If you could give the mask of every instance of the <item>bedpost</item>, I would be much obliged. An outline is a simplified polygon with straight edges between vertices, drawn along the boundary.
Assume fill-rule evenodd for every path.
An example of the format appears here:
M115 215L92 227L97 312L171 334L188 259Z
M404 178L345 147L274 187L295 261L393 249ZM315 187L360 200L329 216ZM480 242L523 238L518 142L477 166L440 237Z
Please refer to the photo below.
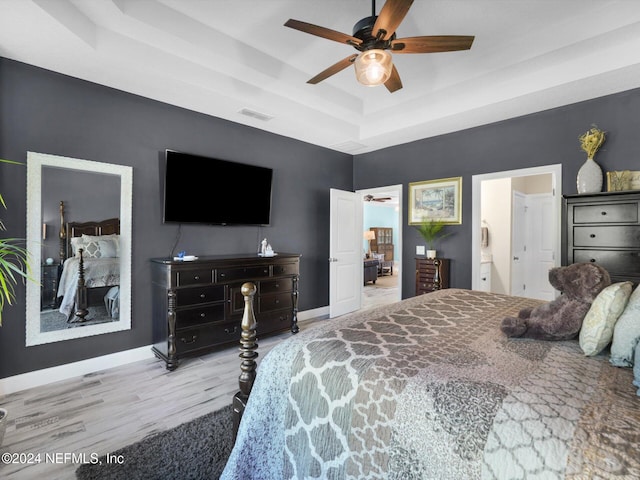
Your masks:
M256 364L255 360L258 355L256 351L258 347L256 340L256 323L253 305L254 297L257 289L255 284L249 282L242 284L241 291L244 297L244 311L241 323L240 358L242 359L241 366L241 373L239 377L239 383L240 391L236 393L233 399L233 437L235 441L240 422L250 393L256 376Z
M83 249L79 248L79 275L76 296L76 303L75 322L84 322L89 312L88 307L87 289L86 288L84 272Z
M60 266L62 266L67 256L67 250L66 233L64 217L64 202L60 201L59 209L60 217L59 247L60 247L59 253L60 259Z

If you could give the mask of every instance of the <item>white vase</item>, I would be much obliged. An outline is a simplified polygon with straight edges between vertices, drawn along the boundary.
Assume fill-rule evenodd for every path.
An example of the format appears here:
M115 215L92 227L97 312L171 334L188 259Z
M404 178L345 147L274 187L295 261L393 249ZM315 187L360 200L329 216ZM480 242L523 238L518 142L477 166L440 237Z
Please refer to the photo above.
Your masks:
M436 257L436 250L426 250L426 258L429 259L435 259Z
M601 167L592 158L588 158L578 171L577 180L577 190L579 194L593 193L602 192L603 175Z

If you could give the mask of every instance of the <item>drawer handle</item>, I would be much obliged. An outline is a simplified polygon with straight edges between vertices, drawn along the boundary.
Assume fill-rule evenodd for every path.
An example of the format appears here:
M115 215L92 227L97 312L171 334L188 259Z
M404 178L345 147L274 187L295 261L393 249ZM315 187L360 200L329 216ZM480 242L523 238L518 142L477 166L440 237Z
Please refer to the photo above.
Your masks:
M236 327L235 325L231 331L228 327L226 328L225 329L225 333L229 334L233 334L236 333L237 329L237 325Z
M594 234L590 234L590 238L594 238L597 236Z
M227 275L224 273L220 273L221 278L222 277L225 277Z
M280 287L279 283L276 283L275 286L275 288L280 288Z
M204 299L205 297L206 299L206 295L203 293L201 293L200 296L200 298Z
M186 344L190 344L195 343L197 339L197 335L193 334L195 335L192 335L191 339L187 339L186 337L182 337L181 340L182 342Z
M602 211L601 214L601 215L606 216L607 214L607 212L606 211Z
M595 263L596 261L596 259L592 259L594 258L590 259L591 264L592 263Z
M200 280L200 276L198 275L196 275L192 278L194 278L194 280Z
M200 316L201 318L205 318L206 317L206 313L202 312L201 311Z
M280 303L279 299L276 299L274 302L275 304L279 304Z

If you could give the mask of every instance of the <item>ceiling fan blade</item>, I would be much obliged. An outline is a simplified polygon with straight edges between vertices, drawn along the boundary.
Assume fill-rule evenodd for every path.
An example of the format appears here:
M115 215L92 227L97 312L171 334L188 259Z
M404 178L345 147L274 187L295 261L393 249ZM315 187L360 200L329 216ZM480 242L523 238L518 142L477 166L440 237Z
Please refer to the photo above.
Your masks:
M341 71L349 66L354 62L358 55L359 54L352 54L333 65L324 70L314 77L307 81L307 83L312 84L316 84L337 73Z
M352 45L360 45L363 41L353 36L323 27L300 21L292 19L290 19L283 25L291 28L307 33L334 41L341 43Z
M372 31L372 35L377 38L384 40L390 39L408 12L414 0L387 0L385 4L382 8L375 23Z
M395 53L406 53L410 54L415 53L430 53L466 50L470 49L475 37L473 36L464 36L447 35L443 36L425 36L409 37L397 39L391 42L391 50Z
M384 84L390 93L392 93L402 88L402 83L398 72L394 64L392 70L390 77Z

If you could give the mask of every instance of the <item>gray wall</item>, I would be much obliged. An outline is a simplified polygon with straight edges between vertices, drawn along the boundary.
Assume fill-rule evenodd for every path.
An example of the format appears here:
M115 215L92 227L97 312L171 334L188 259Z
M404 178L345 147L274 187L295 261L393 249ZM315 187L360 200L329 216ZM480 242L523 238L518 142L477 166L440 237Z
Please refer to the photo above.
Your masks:
M640 149L635 139L640 127L640 89L459 132L405 144L354 157L262 131L0 58L0 157L24 161L27 150L133 166L134 172L133 239L133 330L26 348L24 288L18 290L17 303L5 309L0 334L0 378L151 344L149 258L169 255L176 237L178 227L161 223L161 159L166 148L266 166L275 169L272 227L219 227L183 225L179 248L199 255L254 252L260 236L266 236L277 251L301 252L300 310L307 310L328 305L329 188L358 189L404 184L403 215L407 218L407 190L409 182L456 176L463 176L463 223L439 247L443 255L452 259L452 287L471 287L471 175L559 163L563 164L563 192L575 194L575 176L585 157L578 144L578 136L594 123L609 132L607 142L595 158L605 170L640 169ZM8 229L6 236L24 237L26 222L26 168L0 164L0 189L9 207L1 216ZM404 224L403 296L414 295L414 245L422 243L414 228Z
M177 225L162 225L160 167L166 148L274 168L272 220L270 227L235 227L183 225L178 249L198 255L257 252L259 237L267 237L275 250L302 253L299 309L305 310L326 306L328 301L329 188L351 189L353 183L352 156L122 92L6 59L0 58L0 158L25 161L27 151L133 166L133 297L132 330L25 348L25 288L18 288L16 304L4 309L0 338L0 378L151 344L151 293L149 281L149 258L168 256L179 232ZM0 215L8 229L6 237L24 237L26 226L26 167L0 164L0 190L9 207ZM218 201L215 183L212 179L212 201Z
M403 249L404 255L402 272L403 296L408 297L415 295L415 246L425 244L414 227L407 225L408 183L462 175L462 224L448 227L454 234L438 244L439 255L451 259L451 283L453 287L471 288L471 200L473 175L562 163L562 194L576 194L576 174L587 157L580 148L578 138L594 124L607 132L607 139L595 158L605 172L613 170L640 170L640 144L637 137L640 130L640 88L625 92L505 121L422 140L354 157L354 189L362 189L399 184L404 184L403 215Z

